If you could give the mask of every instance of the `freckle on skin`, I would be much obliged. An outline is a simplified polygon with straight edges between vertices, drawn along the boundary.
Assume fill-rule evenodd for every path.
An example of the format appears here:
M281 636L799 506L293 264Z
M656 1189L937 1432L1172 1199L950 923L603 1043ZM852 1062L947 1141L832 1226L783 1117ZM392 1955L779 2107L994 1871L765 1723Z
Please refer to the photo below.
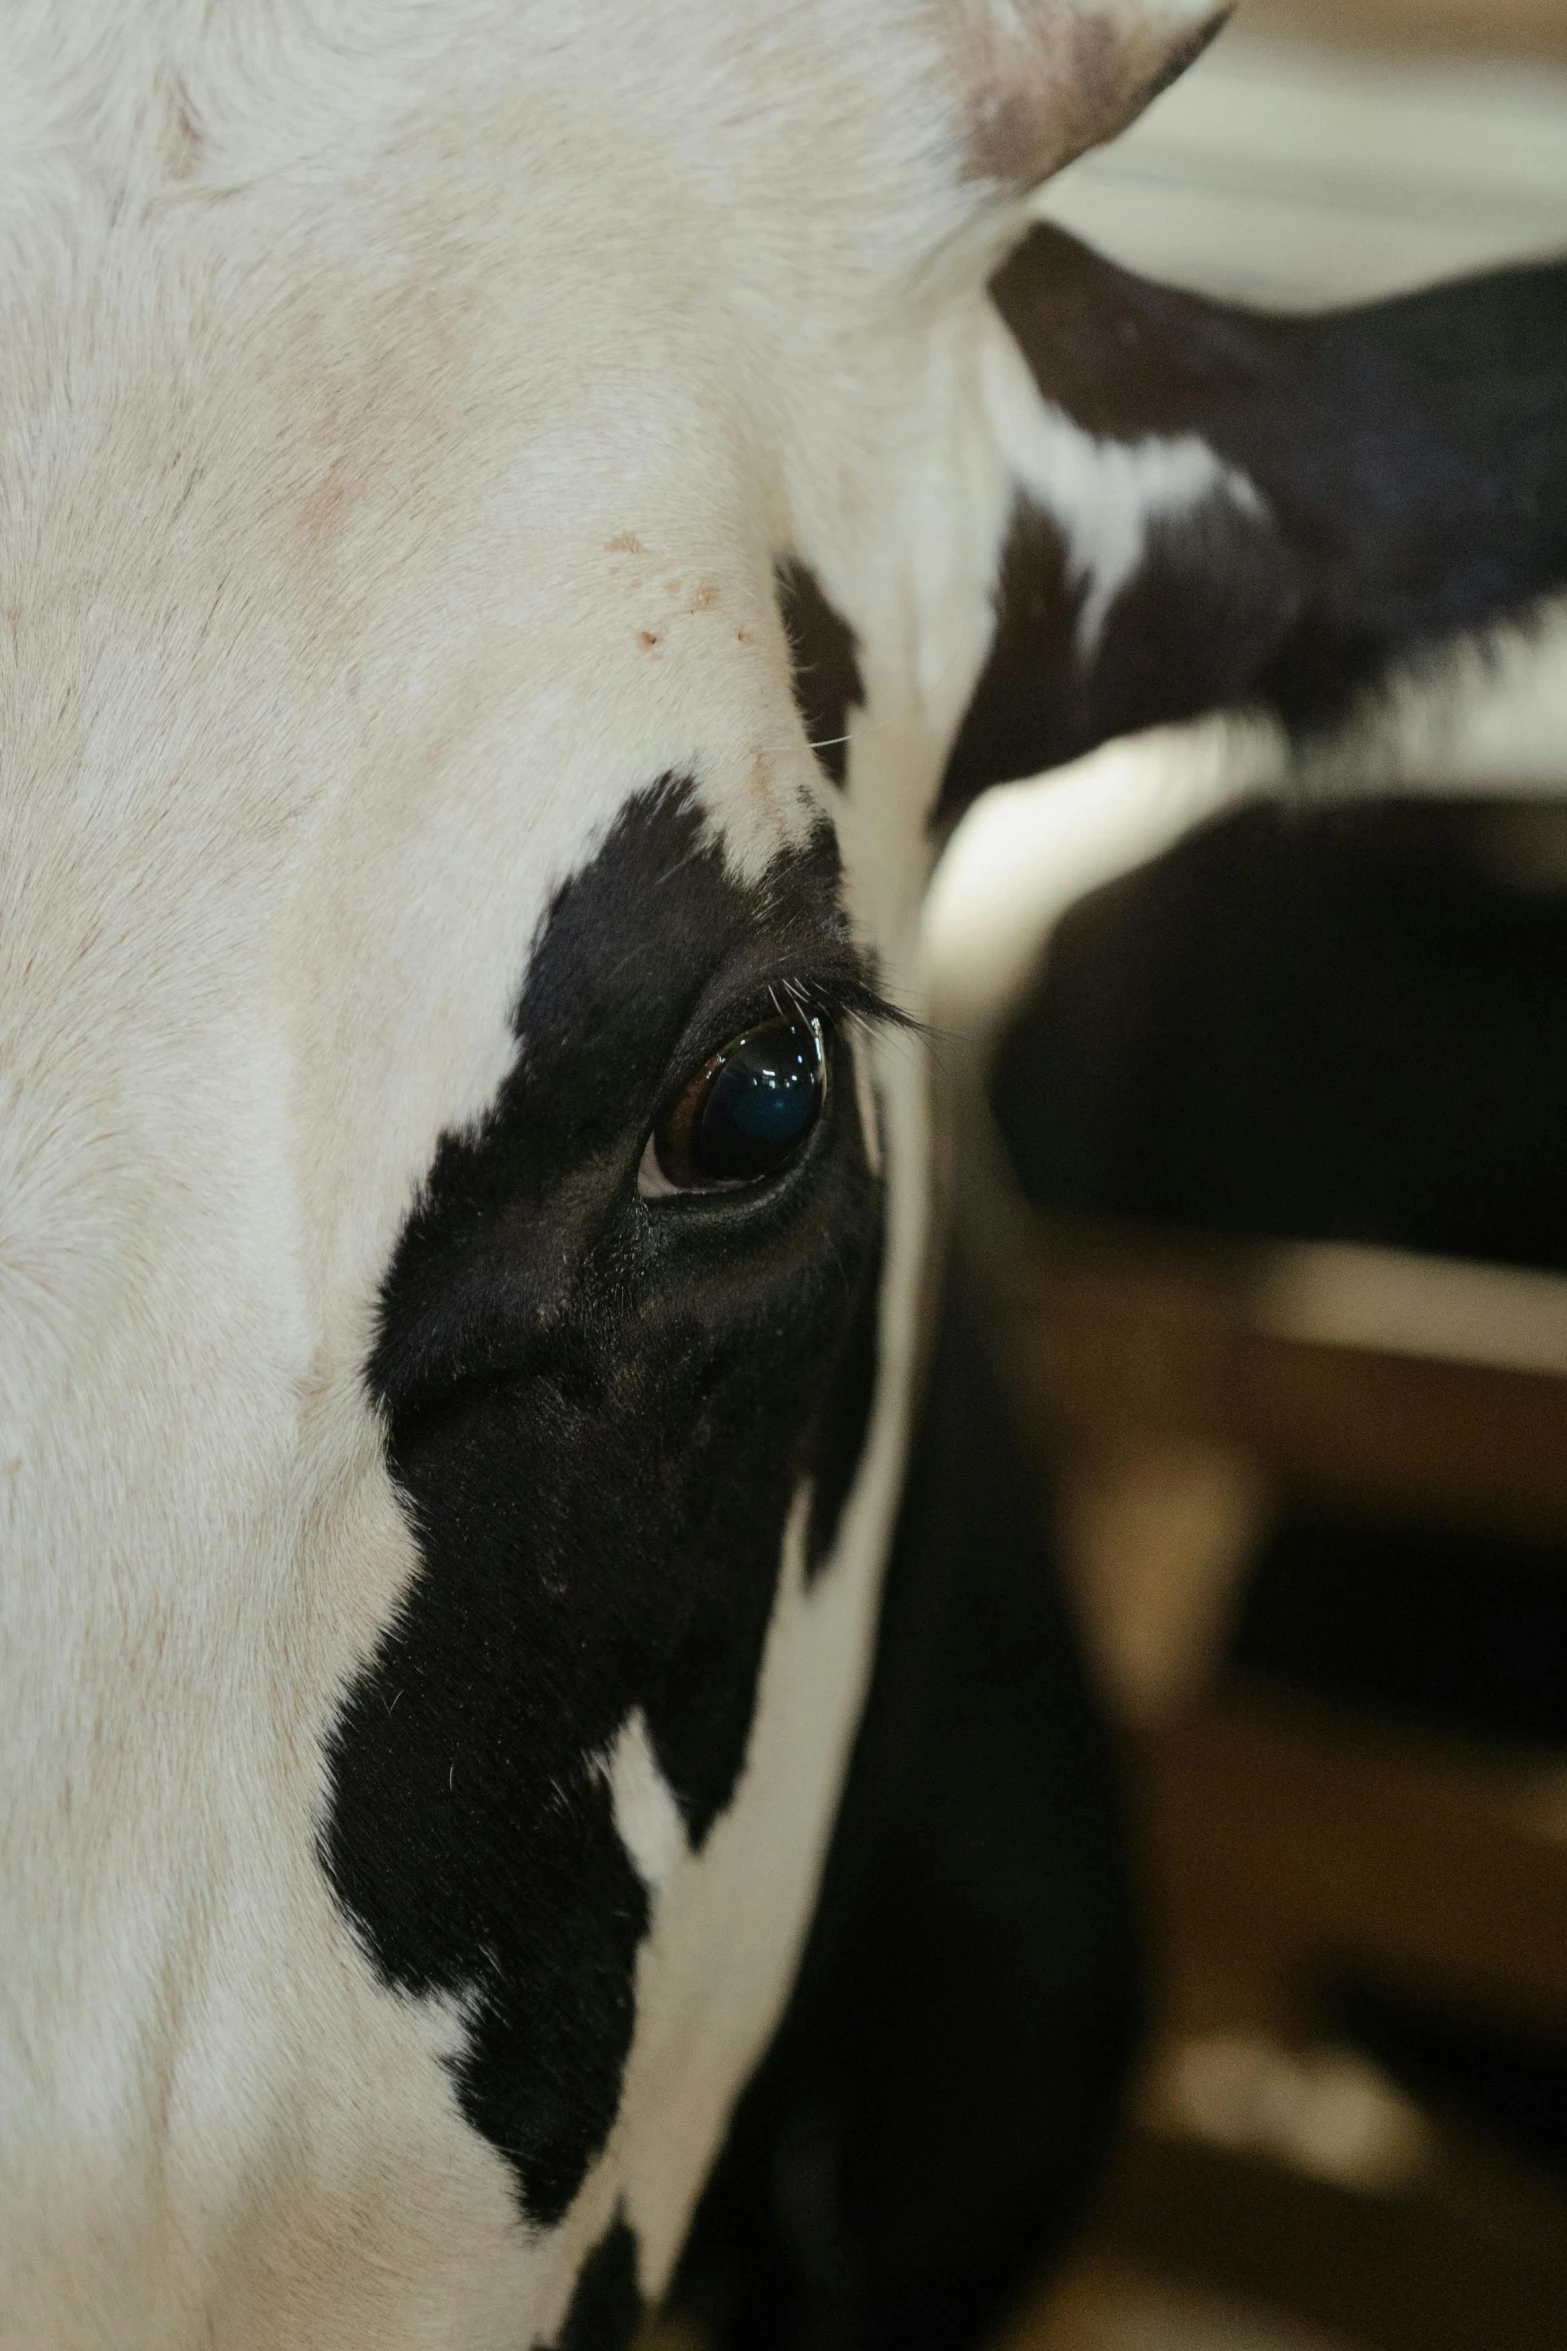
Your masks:
M644 648L651 649L657 646L660 640L657 633L642 629L639 633L639 642Z
M664 586L666 594L673 596L679 594L683 583L678 577L665 581Z
M628 531L613 537L605 543L605 552L644 555L648 552L642 542L632 533Z
M748 629L741 627L736 630L737 641L743 644L750 644L754 641L753 632Z
M690 609L693 613L708 610L715 606L719 599L719 591L717 585L711 582L701 582L693 593Z

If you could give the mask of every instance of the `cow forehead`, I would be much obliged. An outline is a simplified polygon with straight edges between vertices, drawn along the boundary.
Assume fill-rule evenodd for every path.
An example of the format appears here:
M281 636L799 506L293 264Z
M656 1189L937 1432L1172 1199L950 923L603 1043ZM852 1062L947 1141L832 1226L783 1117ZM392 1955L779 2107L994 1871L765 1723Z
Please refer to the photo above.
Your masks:
M732 409L674 359L595 374L607 319L639 350L655 344L647 291L622 306L605 286L585 346L525 298L516 317L474 317L470 290L306 246L291 255L288 300L266 285L235 297L214 263L209 236L179 220L170 244L106 232L74 302L37 337L10 336L0 393L15 461L5 468L3 691L9 1055L27 1066L74 1026L72 1089L87 1058L122 1088L126 1054L157 1038L143 1081L153 1089L284 1052L306 1196L337 1200L349 1166L361 1193L402 1111L412 1157L385 1177L402 1198L442 1126L467 1123L494 1090L531 939L545 904L627 797L666 771L691 775L736 867L753 872L809 821L819 784L794 712L772 587L767 484Z
M56 952L19 924L14 948L68 997L93 979L69 938L100 895L158 930L157 972L176 990L207 952L238 982L247 957L292 955L317 1029L349 990L367 1096L381 1098L375 1038L401 1069L400 975L421 971L425 1028L472 1023L440 994L441 948L462 927L459 988L515 994L518 956L547 893L629 792L663 771L695 774L737 860L753 869L795 825L816 781L790 713L769 568L792 534L784 477L799 474L800 417L846 369L822 290L842 279L842 212L877 178L846 100L867 60L777 9L765 98L719 7L666 12L631 66L612 40L624 11L473 6L367 30L349 10L81 10L68 41L30 46L20 18L0 32L16 103L0 120L0 220L0 599L8 821L53 871L51 841L72 833L69 889L28 897ZM837 300L866 348L867 279L888 290L933 229L903 157L861 225L859 274ZM490 1065L451 1091L450 1116L471 1116L498 1074ZM119 1022L149 1007L149 970L117 995ZM809 169L797 132L820 109ZM333 1057L295 1049L299 1077Z
M157 1221L178 1200L181 1250L201 1275L167 1286L189 1321L225 1299L227 1362L246 1328L250 1393L291 1389L362 1360L378 1278L439 1135L481 1115L517 1050L510 1023L543 911L628 800L664 773L688 776L734 870L750 877L836 803L812 760L792 704L771 568L791 529L782 482L795 397L758 350L791 342L802 283L781 265L769 314L755 250L726 272L717 187L656 164L690 108L678 43L645 76L652 112L631 121L586 72L603 53L572 10L471 11L480 40L443 33L437 58L403 25L393 74L365 50L346 79L329 68L353 27L328 10L267 46L270 9L234 10L260 44L247 57L219 30L180 50L197 11L74 13L65 62L8 19L0 185L0 1070L7 1258L39 1278L0 1286L0 1317L47 1298L56 1355L119 1308L128 1328L177 1346L137 1286L172 1241ZM722 72L724 169L743 199L787 109L747 136L733 54ZM44 1404L37 1348L5 1348L12 1433ZM687 21L718 56L722 13L696 6Z

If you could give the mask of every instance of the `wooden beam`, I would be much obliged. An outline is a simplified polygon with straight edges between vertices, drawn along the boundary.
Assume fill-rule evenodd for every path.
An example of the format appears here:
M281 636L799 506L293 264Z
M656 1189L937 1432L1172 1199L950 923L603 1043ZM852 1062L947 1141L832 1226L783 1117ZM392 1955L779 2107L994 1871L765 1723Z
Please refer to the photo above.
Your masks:
M1536 1535L1567 1535L1567 1370L1551 1370L1547 1325L1557 1317L1567 1366L1567 1283L1538 1276L1546 1316L1520 1309L1535 1280L1512 1269L1465 1268L1471 1300L1494 1289L1497 1311L1453 1342L1411 1328L1406 1257L1388 1255L1404 1305L1379 1328L1374 1313L1352 1329L1329 1313L1313 1318L1298 1302L1310 1293L1311 1250L1274 1251L1151 1238L1119 1227L1041 1219L1009 1266L1001 1308L1003 1340L1024 1412L1045 1440L1095 1446L1194 1441L1248 1456L1293 1486L1345 1501ZM1326 1290L1344 1289L1344 1252L1322 1250ZM1433 1291L1453 1274L1450 1261L1432 1260ZM1364 1251L1368 1287L1383 1253Z
M1527 2028L1567 2032L1567 1769L1431 1741L1229 1690L1208 1711L1152 1738L1144 1748L1147 1859L1174 1969L1182 1955L1263 1938L1279 1967L1303 1987L1341 1972L1415 1994L1450 2011L1478 2010Z

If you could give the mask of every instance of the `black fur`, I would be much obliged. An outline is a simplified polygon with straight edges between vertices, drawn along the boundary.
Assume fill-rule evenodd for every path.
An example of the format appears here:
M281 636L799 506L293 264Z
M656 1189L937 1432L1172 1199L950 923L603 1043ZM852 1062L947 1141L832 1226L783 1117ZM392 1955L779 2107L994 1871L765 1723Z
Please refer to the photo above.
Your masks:
M1542 860L1567 854L1567 811L1498 800L1483 806L1398 800L1312 812L1256 806L1210 826L1071 909L997 1054L994 1100L1012 1166L1029 1197L1052 1208L1265 1237L1340 1239L1480 1258L1567 1266L1567 1103L1558 1077L1567 1016L1567 918L1556 890L1523 890L1484 861L1517 824Z
M960 1304L945 1319L891 1561L876 1668L799 1985L770 2055L748 2094L699 2217L676 2297L702 2319L716 2351L960 2351L982 2341L1069 2219L1111 2118L1136 2019L1135 1943L1110 1745L1090 1699L1043 1531L1038 1487L1018 1454L987 1355Z
M630 804L595 859L560 892L537 943L516 1017L519 1061L479 1134L446 1137L388 1275L370 1383L387 1416L390 1464L418 1533L423 1564L399 1621L350 1695L336 1737L326 1855L334 1887L386 1980L409 1991L471 1997L474 2020L455 2076L465 2113L511 2162L526 2215L547 2223L563 2214L612 2125L633 2028L634 1955L648 1924L648 1896L617 1835L601 1761L637 1707L696 1847L731 1799L746 1750L789 1507L802 1476L845 1482L819 1410L835 1365L855 1384L880 1243L881 1201L864 1153L846 1044L830 1035L828 1104L808 1147L785 1175L752 1191L648 1202L635 1189L640 1149L661 1098L789 984L856 1001L863 974L837 905L837 848L825 827L751 889L732 880L688 790L665 784Z
M1300 732L1329 724L1400 656L1524 608L1567 581L1567 264L1514 269L1364 308L1299 319L1251 312L1151 284L1107 263L1057 228L1038 225L996 276L992 292L1045 397L1094 435L1119 441L1196 435L1262 495L1262 515L1222 496L1151 528L1144 558L1086 660L1071 643L1080 594L1067 579L1063 536L1052 518L1020 498L1001 567L992 653L948 765L941 812L950 817L987 784L1035 772L1120 733L1230 705L1265 704Z
M627 2351L642 2317L643 2305L638 2283L636 2234L620 2216L588 2256L579 2274L568 2313L554 2351Z
M879 1250L859 1278L853 1314L844 1331L822 1399L812 1453L814 1469L807 1557L807 1575L813 1578L833 1552L841 1519L867 1440L879 1375L879 1316L882 1263Z
M841 789L845 785L847 770L847 731L849 710L864 703L856 635L825 597L813 569L795 557L779 560L775 573L778 602L790 648L794 696L811 745L826 772Z

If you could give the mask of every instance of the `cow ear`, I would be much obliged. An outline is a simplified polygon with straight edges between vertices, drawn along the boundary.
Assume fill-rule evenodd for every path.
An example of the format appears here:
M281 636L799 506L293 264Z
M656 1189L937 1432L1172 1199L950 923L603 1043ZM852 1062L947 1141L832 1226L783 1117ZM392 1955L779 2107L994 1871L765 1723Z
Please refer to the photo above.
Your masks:
M983 787L1061 764L1113 736L1226 708L1270 711L1295 737L1323 735L1350 713L1375 715L1382 685L1438 674L1471 639L1567 585L1567 263L1510 269L1370 306L1304 318L1255 313L1151 284L1111 265L1059 230L1036 227L992 281L997 312L990 418L1014 494L993 588L996 617L989 657L950 757L941 810L953 816Z
M966 174L1014 191L1034 187L1082 152L1118 133L1201 52L1231 14L1234 0L940 0L935 14L949 70L962 96Z

